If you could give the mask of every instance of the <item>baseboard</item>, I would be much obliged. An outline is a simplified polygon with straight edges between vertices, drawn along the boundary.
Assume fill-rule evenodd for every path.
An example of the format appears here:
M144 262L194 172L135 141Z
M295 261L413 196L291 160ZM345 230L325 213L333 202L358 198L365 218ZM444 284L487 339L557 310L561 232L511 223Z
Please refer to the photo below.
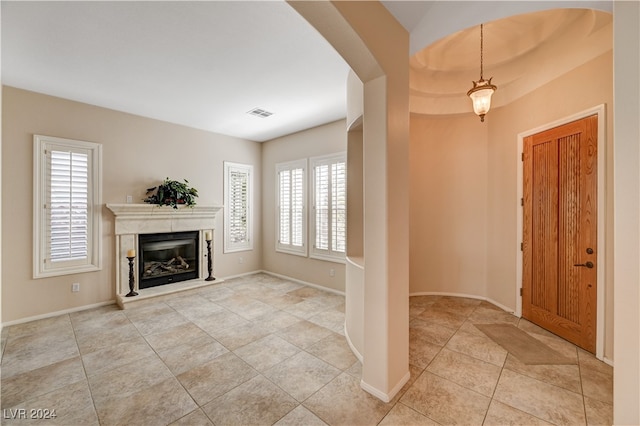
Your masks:
M27 317L16 320L6 322L2 323L2 327L16 325L33 321L55 317L61 315L82 311L110 305L117 304L116 300L112 300L110 301L102 302L94 304L77 307L49 313L35 316Z
M476 295L458 293L440 292L418 292L414 293L410 293L409 297L414 296L446 296L468 298L475 299L485 301L492 304L509 313L515 315L515 311L513 309L506 306L490 298Z
M222 279L227 280L233 279L235 278L239 278L247 276L265 272L266 271L260 270L253 270L255 271L251 271L239 274L222 277Z
M383 392L376 388L368 384L363 380L361 380L361 388L386 403L390 402L402 388L410 379L410 373L408 370L405 375L388 394Z
M363 363L363 358L362 354L358 351L352 343L351 338L350 340L349 334L347 328L346 322L345 320L344 327L344 332L346 340L351 350L356 357L359 361L361 363Z
M345 296L345 292L337 290L320 285L308 282L291 277L284 275L272 272L265 270L263 270L258 272L260 272L280 278L299 283L300 284L316 288L325 291L342 296Z
M608 365L612 367L614 367L614 362L613 360L606 357L603 357L602 361Z

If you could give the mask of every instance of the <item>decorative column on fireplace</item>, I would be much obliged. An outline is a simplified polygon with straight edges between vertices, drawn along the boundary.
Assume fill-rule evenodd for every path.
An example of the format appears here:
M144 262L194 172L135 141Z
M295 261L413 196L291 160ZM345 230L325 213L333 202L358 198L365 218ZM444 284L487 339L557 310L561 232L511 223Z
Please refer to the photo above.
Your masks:
M125 303L161 294L212 284L219 281L205 281L209 274L207 268L208 256L205 244L205 233L212 235L215 231L216 215L222 206L199 206L174 208L147 204L106 204L115 216L115 221L116 297L118 304L123 308ZM137 251L134 267L136 272L138 297L125 298L126 294L130 291L128 284L128 263L125 255L130 248Z

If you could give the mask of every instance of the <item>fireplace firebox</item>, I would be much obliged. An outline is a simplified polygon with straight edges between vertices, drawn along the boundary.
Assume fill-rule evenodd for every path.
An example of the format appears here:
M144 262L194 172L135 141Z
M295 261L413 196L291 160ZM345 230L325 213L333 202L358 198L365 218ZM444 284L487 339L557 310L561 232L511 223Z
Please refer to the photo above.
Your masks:
M139 234L138 246L139 250L139 288L141 289L179 282L199 278L199 231L191 232L160 233L152 234Z

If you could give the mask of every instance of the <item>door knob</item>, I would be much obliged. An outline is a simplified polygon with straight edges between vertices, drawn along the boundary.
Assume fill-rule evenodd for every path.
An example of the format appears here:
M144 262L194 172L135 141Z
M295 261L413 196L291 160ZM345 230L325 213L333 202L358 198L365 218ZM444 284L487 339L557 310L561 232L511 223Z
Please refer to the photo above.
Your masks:
M594 267L594 266L593 262L589 261L585 262L587 263L581 264L574 264L574 266L578 266L590 268L590 269Z

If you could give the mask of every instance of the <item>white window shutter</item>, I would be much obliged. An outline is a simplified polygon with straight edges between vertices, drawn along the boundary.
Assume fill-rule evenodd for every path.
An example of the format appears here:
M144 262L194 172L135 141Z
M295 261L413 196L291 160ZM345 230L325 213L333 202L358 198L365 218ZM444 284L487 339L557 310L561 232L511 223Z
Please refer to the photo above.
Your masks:
M225 175L225 228L224 253L231 252L249 250L253 248L252 244L251 229L251 186L253 166L249 165L227 162L224 163Z

